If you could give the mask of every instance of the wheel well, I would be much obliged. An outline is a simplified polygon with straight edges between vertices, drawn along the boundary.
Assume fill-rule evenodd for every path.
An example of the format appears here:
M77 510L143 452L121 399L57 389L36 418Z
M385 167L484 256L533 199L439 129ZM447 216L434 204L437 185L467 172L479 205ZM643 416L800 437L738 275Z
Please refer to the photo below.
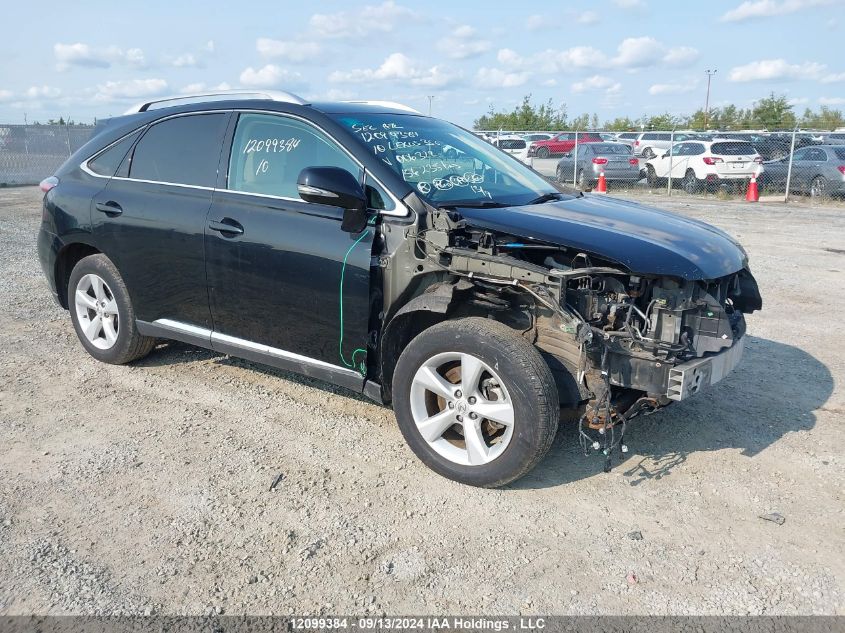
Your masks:
M68 307L67 302L68 284L71 273L73 269L79 261L87 256L100 253L97 249L87 244L79 243L75 243L66 246L59 253L56 260L55 269L55 273L56 287L60 303L66 310Z
M437 324L450 318L446 313L435 312L423 310L418 310L397 315L390 323L381 342L381 377L383 398L388 403L392 398L392 381L395 368L401 353L414 338L425 330Z

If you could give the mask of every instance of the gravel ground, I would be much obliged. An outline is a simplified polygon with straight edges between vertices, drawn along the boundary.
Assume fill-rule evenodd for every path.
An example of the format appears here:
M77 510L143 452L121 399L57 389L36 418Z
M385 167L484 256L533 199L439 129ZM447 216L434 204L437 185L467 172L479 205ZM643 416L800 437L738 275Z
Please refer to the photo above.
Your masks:
M522 614L842 614L845 591L843 472L843 375L845 336L835 317L844 312L845 220L841 211L805 206L660 199L661 206L717 224L743 241L764 294L765 310L750 317L746 357L740 369L713 390L635 423L628 433L629 454L606 475L600 458L581 455L574 428L562 429L548 458L529 476L504 490L476 490L441 479L421 465L406 448L389 409L299 377L180 344L164 344L136 365L119 367L96 363L78 344L67 314L51 302L34 252L41 194L34 188L0 189L0 614L409 613ZM758 518L774 511L786 517L783 525Z

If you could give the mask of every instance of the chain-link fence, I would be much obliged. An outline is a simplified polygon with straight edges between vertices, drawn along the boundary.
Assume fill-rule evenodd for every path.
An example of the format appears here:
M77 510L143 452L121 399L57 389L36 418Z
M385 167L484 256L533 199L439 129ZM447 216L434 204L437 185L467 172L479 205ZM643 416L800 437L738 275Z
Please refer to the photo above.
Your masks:
M780 131L746 131L712 130L705 133L687 130L614 132L600 131L527 132L523 131L476 131L485 139L517 157L551 179L584 190L606 189L610 192L645 193L660 195L689 195L747 199L782 200L804 196L813 201L845 204L845 130L829 131L812 131L793 129Z
M88 140L94 128L90 126L76 125L14 125L0 124L0 186L36 184L54 172L68 157Z

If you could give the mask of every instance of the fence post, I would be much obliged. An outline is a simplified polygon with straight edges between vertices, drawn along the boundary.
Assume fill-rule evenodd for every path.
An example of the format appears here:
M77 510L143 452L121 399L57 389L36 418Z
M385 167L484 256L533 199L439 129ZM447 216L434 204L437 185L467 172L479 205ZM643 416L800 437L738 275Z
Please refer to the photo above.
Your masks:
M795 149L795 143L797 131L797 125L793 130L791 141L789 160L787 173L785 193L784 196L784 202L788 201L790 193L791 173L792 173L794 149Z
M672 187L672 178L673 160L673 156L674 136L675 130L673 129L670 135L669 162L669 169L667 183L667 195L671 197Z
M69 126L67 122L65 122L66 141L68 152L68 156L72 155L71 144L69 134Z
M578 157L578 139L579 133L577 129L575 131L575 141L573 157L573 186L577 188L577 181L578 163L577 165Z

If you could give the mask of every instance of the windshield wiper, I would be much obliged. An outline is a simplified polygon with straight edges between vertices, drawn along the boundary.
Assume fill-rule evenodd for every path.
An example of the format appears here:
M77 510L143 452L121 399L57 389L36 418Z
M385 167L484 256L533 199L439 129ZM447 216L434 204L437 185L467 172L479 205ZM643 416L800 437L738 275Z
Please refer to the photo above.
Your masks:
M523 206L535 205L554 200L559 200L563 198L565 194L558 192L551 192L538 197L526 203Z
M500 208L514 206L514 205L505 203L497 202L490 200L479 201L477 200L469 200L467 201L459 201L440 204L436 205L436 208L446 208L451 209L459 207L470 208Z

